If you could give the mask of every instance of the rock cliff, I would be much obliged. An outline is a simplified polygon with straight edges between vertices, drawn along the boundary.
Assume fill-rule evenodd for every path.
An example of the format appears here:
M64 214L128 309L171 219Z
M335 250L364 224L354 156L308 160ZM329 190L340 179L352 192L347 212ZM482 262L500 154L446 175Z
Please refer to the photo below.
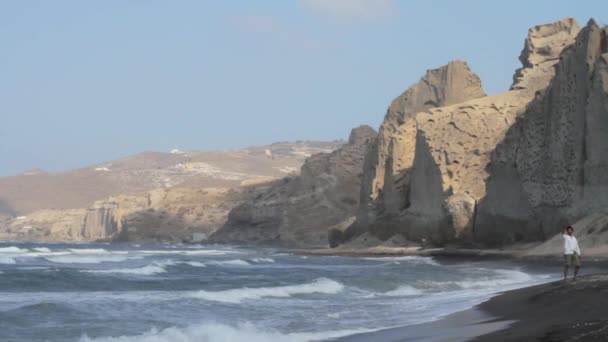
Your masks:
M210 237L212 241L267 245L298 246L326 246L328 239L328 228L334 226L348 226L353 220L358 205L364 158L369 143L376 138L376 132L368 126L362 126L352 130L348 143L333 152L317 154L307 159L301 169L300 175L284 178L266 191L232 210L225 225Z
M310 155L321 152L330 152L345 143L341 139L332 142L312 141L280 142L269 145L226 151L186 151L174 150L169 153L147 152L84 168L54 174L35 169L14 177L0 177L0 238L61 241L66 240L181 240L191 238L194 232L200 237L209 234L225 223L229 210L266 188L276 179L294 173Z
M97 201L87 209L49 209L36 211L26 216L0 219L0 238L9 239L41 240L52 241L79 241L102 240L129 241L187 241L192 239L194 233L198 233L200 237L208 236L226 222L228 213L232 208L253 197L270 186L273 182L264 182L235 188L207 188L185 187L162 188L139 194L112 196L104 200Z
M547 239L560 231L564 226L596 211L606 208L608 204L608 92L608 28L600 28L592 19L578 34L574 43L564 49L555 68L555 76L547 88L538 93L517 122L511 126L504 140L496 148L492 156L489 169L490 177L487 183L487 196L480 202L478 218L475 230L479 240L498 244L527 239Z
M559 83L561 69L570 67L575 62L566 57L582 44L584 33L578 34L579 28L574 19L564 19L557 22L531 28L520 58L524 66L516 72L511 90L500 94L484 97L479 83L477 77L463 73L463 79L455 83L440 79L439 88L462 87L457 84L470 84L469 90L451 103L435 102L433 108L420 108L414 104L427 99L405 99L416 112L405 115L406 119L397 122L391 114L393 103L383 123L377 149L364 170L366 184L362 185L361 202L356 222L347 229L343 241L368 231L381 239L387 239L396 234L400 234L413 241L427 240L438 245L453 242L469 243L480 242L484 243L507 242L501 237L491 237L492 233L499 231L512 236L518 228L511 227L512 222L492 230L490 220L495 217L493 210L513 210L519 213L522 208L520 187L511 184L501 191L496 191L491 182L504 185L501 176L513 179L519 185L526 177L510 167L516 163L503 154L522 155L526 153L524 148L517 149L513 143L520 140L513 133L530 114L548 84ZM556 137L565 132L568 121L548 122L544 124L556 127ZM572 106L568 100L546 94L547 101L562 101L556 106ZM526 239L539 239L539 235L526 230ZM531 172L529 177L543 177L543 171L537 170ZM586 56L579 55L573 59L595 63ZM524 157L533 165L542 168L534 158ZM530 149L530 154L541 154L535 146ZM585 92L575 85L573 92ZM496 158L504 160L503 165L497 165ZM544 135L539 131L530 134ZM491 202L486 197L497 198ZM566 84L557 87L573 87Z

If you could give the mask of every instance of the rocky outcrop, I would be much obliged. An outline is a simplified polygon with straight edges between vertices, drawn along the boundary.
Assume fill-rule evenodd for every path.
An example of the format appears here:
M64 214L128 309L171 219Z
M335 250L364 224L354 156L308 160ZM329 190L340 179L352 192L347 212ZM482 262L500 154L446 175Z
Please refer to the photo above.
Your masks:
M154 190L140 194L112 196L104 200L96 201L91 207L84 209L64 209L40 210L25 216L0 218L0 238L9 239L41 240L50 241L79 241L102 240L137 241L189 241L196 234L202 237L209 235L225 223L230 210L243 202L252 198L273 183L264 182L235 188L186 188L178 187Z
M488 185L488 176L503 172L510 176L518 177L506 168L493 166L493 158L501 152L500 145L514 139L511 132L527 111L537 92L547 87L555 74L554 69L562 48L566 48L574 42L579 27L573 19L565 19L555 23L538 26L530 30L521 59L524 65L516 74L512 90L500 94L483 97L481 90L468 92L470 99L462 98L455 104L439 107L408 114L406 119L401 122L391 119L395 115L387 115L382 126L377 150L373 151L377 156L378 163L369 163L363 174L374 176L365 178L368 183L363 185L361 203L356 222L349 228L343 238L350 239L367 231L382 239L387 239L398 233L414 241L429 241L436 244L443 244L451 242L472 243L477 242L491 242L487 235L479 231L479 203L489 196L493 196L492 190ZM507 194L496 203L512 207L521 206L520 198L516 187L507 189ZM393 127L388 135L383 134L385 127ZM451 87L443 78L440 87ZM504 232L513 232L511 228L501 227ZM478 78L465 75L468 80ZM539 238L534 235L527 235L532 239ZM417 99L413 103L421 102Z
M147 210L151 205L150 197L153 192L142 195L126 195L114 196L102 201L96 201L93 206L87 209L86 215L83 222L82 233L82 238L86 240L111 239L120 233L124 224L123 220L127 215L141 211Z
M248 201L232 210L229 215L228 222L211 237L211 241L250 244L293 246L326 246L328 239L328 228L351 222L358 206L364 158L368 144L376 138L375 130L367 126L362 126L352 130L348 143L333 152L313 155L302 166L300 175L285 178L252 200Z
M575 43L565 48L556 67L555 76L548 87L539 93L520 118L510 129L504 141L496 147L491 160L487 196L480 202L478 220L475 230L478 239L496 244L501 244L524 239L546 239L561 231L562 227L608 205L608 93L608 47L607 28L601 29L594 21L590 21L577 35Z
M77 241L82 240L82 232L83 220L86 214L86 209L65 209L63 210L39 210L27 216L22 216L14 217L2 223L0 227L0 239L6 239L40 240L51 241Z
M300 168L306 158L315 153L330 152L342 145L344 141L339 140L331 142L313 141L280 142L269 145L222 151L185 151L175 150L166 153L156 152L146 152L82 168L59 173L50 173L35 169L11 177L0 177L0 214L7 213L14 216L27 215L42 209L56 209L89 208L97 201L122 194L132 194L143 193L159 188L183 187L202 188L238 187L243 181L256 178L279 179Z
M368 226L374 225L378 216L385 216L389 221L408 205L406 195L414 158L416 135L416 114L436 107L448 105L485 96L479 79L463 61L453 61L442 67L428 71L421 79L393 101L389 107L379 131L378 138L368 151L363 172L363 181L360 198L361 206L357 216L357 222L350 229L345 238L362 233Z
M575 19L571 18L565 18L561 20L550 24L539 25L529 29L527 38L519 59L523 66L515 72L512 85L510 90L521 89L529 89L536 90L545 86L554 72L553 70L555 65L560 59L560 55L565 46L570 45L580 28Z

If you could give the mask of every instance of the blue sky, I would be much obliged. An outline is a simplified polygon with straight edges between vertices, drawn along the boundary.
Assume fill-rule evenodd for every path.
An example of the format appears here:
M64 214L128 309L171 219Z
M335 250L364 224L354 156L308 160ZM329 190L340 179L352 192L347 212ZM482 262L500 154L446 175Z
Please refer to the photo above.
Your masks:
M147 0L85 1L27 1L0 1L0 160L0 175L12 175L35 166L57 172L144 151L167 151L171 149L227 149L289 140L346 138L351 128L364 123L377 128L390 101L422 76L426 69L437 67L455 59L464 59L481 78L487 93L496 93L508 89L528 27L571 15L583 26L591 16L601 24L608 22L608 1L408 1L374 0L160 1Z

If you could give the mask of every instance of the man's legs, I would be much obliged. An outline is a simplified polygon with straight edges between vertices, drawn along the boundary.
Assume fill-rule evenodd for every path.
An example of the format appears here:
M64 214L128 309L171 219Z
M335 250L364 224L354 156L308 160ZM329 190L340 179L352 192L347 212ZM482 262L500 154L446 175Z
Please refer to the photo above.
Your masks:
M568 267L569 269L568 265L565 265L564 268L564 281L568 280L567 279Z
M574 271L574 275L573 280L576 280L581 264L580 263L580 257L576 252L573 256L574 266L575 266Z

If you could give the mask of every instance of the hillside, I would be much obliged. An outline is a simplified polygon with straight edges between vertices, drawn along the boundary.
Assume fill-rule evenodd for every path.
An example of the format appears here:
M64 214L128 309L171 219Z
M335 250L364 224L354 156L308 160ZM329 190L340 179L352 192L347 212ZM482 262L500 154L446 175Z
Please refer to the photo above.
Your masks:
M40 170L32 170L18 176L0 178L0 201L3 211L0 215L0 238L14 239L63 241L70 240L123 240L179 241L191 239L194 233L200 233L202 237L210 234L224 224L230 209L255 196L262 190L272 185L275 180L297 172L305 159L314 154L329 152L342 145L342 141L326 142L283 142L266 146L227 151L174 151L170 153L148 152L76 170L55 174L50 174Z

